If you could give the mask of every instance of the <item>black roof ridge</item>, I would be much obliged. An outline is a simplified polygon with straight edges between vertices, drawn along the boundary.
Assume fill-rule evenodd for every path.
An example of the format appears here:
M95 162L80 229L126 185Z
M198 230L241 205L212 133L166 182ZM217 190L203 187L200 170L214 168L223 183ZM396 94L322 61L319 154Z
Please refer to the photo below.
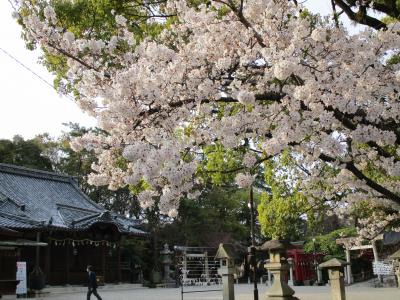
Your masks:
M24 217L8 213L1 211L0 212L0 216L17 220L23 223L27 223L33 225L43 225L44 223L44 221L38 221L31 219L28 215L24 214Z
M122 214L110 211L111 214L114 219L120 218L124 220L129 220L127 221L139 223L141 224L139 225L143 224L143 220L141 220L137 218L133 219L132 217L128 217L123 215Z
M0 172L3 172L15 174L24 176L33 177L51 180L57 181L68 182L74 181L73 179L74 177L69 175L57 173L56 172L44 171L25 167L8 164L0 163Z
M7 202L5 201L7 201L12 203L18 207L21 211L25 211L24 210L26 206L25 204L20 202L20 201L13 199L7 196L6 196L0 192L0 195L4 195L5 197L4 199L0 200L1 201Z
M95 213L91 215L86 216L76 219L74 219L71 223L74 225L78 223L86 221L100 216L103 212L97 212L99 213Z
M25 204L20 202L21 201L11 198L0 191L0 201L4 201L4 202L6 201L11 202L15 205L17 206L22 210L24 207L25 209Z
M85 208L78 207L65 204L60 203L56 203L56 206L59 207L68 209L73 210L84 212L96 213L96 214L100 213L104 211L104 209L101 209L103 210L99 212L99 211L89 209Z

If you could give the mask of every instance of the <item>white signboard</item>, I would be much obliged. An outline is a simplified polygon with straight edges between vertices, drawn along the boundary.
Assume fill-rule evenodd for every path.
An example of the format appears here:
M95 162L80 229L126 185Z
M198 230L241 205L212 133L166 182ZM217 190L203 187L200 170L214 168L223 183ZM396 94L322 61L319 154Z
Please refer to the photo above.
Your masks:
M376 275L393 275L394 273L394 269L392 264L383 262L373 262L373 273Z
M27 294L27 281L26 262L17 262L17 266L16 279L20 281L16 288L16 294L18 295Z

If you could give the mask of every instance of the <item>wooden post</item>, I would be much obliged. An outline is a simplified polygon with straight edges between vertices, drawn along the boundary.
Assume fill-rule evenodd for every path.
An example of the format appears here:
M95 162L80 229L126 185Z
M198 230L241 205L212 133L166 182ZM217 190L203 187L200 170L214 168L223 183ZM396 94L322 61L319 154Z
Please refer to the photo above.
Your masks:
M66 240L65 244L66 243L65 247L66 251L66 255L65 259L66 265L66 284L69 285L70 283L70 245Z
M40 267L40 247L38 246L36 246L36 262L35 262L37 267ZM40 234L41 236L40 232L37 232L36 235L36 242L39 243L40 241Z
M51 282L51 278L50 274L51 270L51 241L49 237L48 240L48 245L45 250L45 270L46 280L46 284L50 284Z
M182 271L182 286L186 283L187 277L187 261L186 248L183 253Z
M208 251L205 251L204 254L204 260L205 276L206 282L208 283L210 279L209 264Z
M120 283L122 282L121 269L121 243L119 243L117 247L117 255L118 267L117 265L118 271L118 282Z
M102 269L104 284L106 281L106 247L103 243L102 248Z

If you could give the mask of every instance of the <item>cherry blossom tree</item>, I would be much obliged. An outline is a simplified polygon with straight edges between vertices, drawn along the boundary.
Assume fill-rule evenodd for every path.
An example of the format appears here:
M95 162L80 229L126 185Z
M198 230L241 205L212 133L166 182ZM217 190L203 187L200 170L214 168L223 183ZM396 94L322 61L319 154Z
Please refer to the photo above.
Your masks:
M209 172L234 173L240 187L249 187L254 179L253 172L267 161L276 159L284 151L290 152L295 162L290 169L290 177L296 179L296 188L311 204L320 202L333 203L338 210L345 210L364 202L377 209L360 222L365 225L363 234L377 234L381 229L399 224L400 186L400 108L399 93L400 65L387 63L400 49L399 27L397 23L368 29L352 36L336 21L311 14L295 1L271 0L215 0L196 6L188 5L186 1L169 1L158 8L165 16L173 16L166 22L149 18L147 22L161 22L165 28L160 34L138 41L133 33L130 20L119 14L115 14L115 33L98 37L78 36L63 27L51 5L41 7L35 2L21 0L20 12L26 39L40 45L48 53L65 57L67 67L66 78L75 84L77 102L84 111L97 118L99 125L108 135L89 134L72 142L72 148L94 150L98 158L90 178L92 185L108 185L110 189L146 182L147 189L138 194L143 206L151 206L157 196L161 212L176 216L180 197L197 197L202 182L197 175L202 170L199 166L205 145L219 144L226 149L245 149L246 153L241 163L231 168L205 170ZM354 9L373 6L377 2L365 1L358 3L334 1L335 7Z

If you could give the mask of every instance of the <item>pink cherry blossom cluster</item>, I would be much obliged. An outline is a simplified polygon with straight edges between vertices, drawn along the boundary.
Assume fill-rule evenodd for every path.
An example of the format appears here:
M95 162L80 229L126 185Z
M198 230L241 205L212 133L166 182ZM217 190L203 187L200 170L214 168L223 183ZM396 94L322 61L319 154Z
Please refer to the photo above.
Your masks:
M46 7L44 17L40 17L38 2L21 1L21 5L29 12L23 19L28 37L51 53L68 54L68 78L77 83L80 107L97 118L101 128L108 132L108 136L95 136L91 134L71 143L75 149L93 149L99 157L98 163L93 166L94 173L90 179L93 184L101 185L108 184L110 188L137 183L143 178L152 188L140 194L139 198L144 207L152 206L154 197L160 197L161 211L172 216L176 215L180 197L193 193L198 157L203 145L219 141L227 148L239 147L246 138L264 156L272 158L288 148L305 168L299 171L302 191L312 200L328 201L339 195L347 207L360 200L392 207L397 211L400 204L399 159L398 149L400 138L399 64L391 65L386 63L388 57L400 48L399 29L395 25L384 31L366 30L356 35L349 35L345 29L316 16L311 19L300 15L301 6L295 6L291 1L275 0L253 0L224 14L217 14L222 1L212 1L215 6L188 7L185 1L171 1L167 4L172 13L177 14L179 21L168 27L156 40L149 38L137 45L124 17L116 15L117 33L108 40L78 39L71 33L62 29L51 6ZM260 159L245 155L243 172L236 176L236 183L243 188L251 185L253 178L248 172ZM116 162L122 156L129 162L126 168L120 168ZM124 52L114 50L119 43L130 45ZM371 174L372 170L378 170L383 181ZM376 222L385 222L385 216L377 216ZM325 172L327 164L336 172Z

